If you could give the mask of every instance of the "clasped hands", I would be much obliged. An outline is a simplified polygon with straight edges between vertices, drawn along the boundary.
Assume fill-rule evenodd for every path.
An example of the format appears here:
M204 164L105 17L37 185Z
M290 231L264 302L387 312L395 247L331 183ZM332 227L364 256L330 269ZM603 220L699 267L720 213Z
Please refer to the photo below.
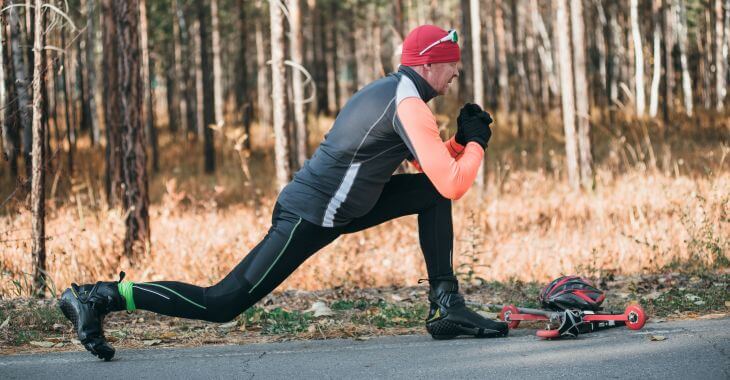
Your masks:
M477 104L467 103L461 108L459 116L457 118L457 131L455 139L458 144L465 146L468 142L473 141L477 143L485 150L492 133L489 126L493 121L490 114L486 112Z

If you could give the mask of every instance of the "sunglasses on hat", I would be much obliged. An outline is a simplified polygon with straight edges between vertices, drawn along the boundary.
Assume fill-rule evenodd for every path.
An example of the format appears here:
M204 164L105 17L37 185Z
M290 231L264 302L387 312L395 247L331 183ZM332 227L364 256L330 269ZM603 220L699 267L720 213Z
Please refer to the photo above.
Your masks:
M450 30L449 30L447 35L440 39L434 42L428 46L419 53L419 57L420 56L424 54L429 50L434 47L442 43L446 42L450 42L457 43L458 41L458 35L456 31L457 30L452 29Z

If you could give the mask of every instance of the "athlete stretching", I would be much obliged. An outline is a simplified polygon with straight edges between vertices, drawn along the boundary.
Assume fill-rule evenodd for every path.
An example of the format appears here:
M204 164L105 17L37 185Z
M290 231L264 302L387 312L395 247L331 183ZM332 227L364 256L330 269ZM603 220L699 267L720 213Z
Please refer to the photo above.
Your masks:
M142 309L171 316L218 322L230 321L272 291L309 257L341 235L356 232L405 215L418 214L419 241L425 258L430 286L430 309L426 322L427 331L436 339L446 339L461 335L484 337L506 336L508 331L506 324L486 319L465 307L452 266L453 233L451 203L462 196L474 181L490 136L491 117L476 105L468 104L463 107L457 120L458 128L456 136L445 142L441 140L433 114L425 103L434 97L445 94L452 80L458 77L457 64L460 58L456 32L425 24L415 29L404 40L400 70L366 86L355 94L341 111L323 142L280 194L272 214L272 225L263 240L224 278L213 286L203 287L172 281L136 283L121 280L79 286L74 284L62 294L59 304L65 316L72 321L85 348L100 358L111 360L115 350L106 342L102 328L104 316L113 311ZM411 160L422 173L393 175L394 170L406 159Z

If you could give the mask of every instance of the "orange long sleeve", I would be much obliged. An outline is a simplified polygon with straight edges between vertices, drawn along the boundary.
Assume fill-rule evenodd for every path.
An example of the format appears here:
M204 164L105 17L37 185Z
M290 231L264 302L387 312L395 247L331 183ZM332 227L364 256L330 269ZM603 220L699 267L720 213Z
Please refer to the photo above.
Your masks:
M458 199L462 197L472 184L476 177L484 152L480 145L474 142L469 142L460 153L456 148L461 146L452 140L444 142L439 135L438 128L433 115L428 107L420 98L409 97L400 101L397 107L397 117L403 129L405 136L402 136L411 150L422 170L432 182L441 195L449 199Z

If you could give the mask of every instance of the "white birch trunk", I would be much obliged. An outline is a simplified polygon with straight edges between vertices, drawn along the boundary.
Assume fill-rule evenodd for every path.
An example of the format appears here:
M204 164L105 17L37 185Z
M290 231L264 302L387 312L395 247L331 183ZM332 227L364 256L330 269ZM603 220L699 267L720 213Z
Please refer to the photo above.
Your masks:
M470 13L471 35L471 44L473 63L473 76L474 102L483 107L485 106L484 101L483 72L481 44L481 30L480 9L479 0L470 0ZM480 189L484 187L485 182L484 173L484 160L482 160L475 182Z
M206 127L204 117L204 96L202 58L202 43L200 35L200 22L198 18L194 18L191 31L193 43L194 57L195 94L196 106L195 116L197 133L199 138L203 140Z
M213 81L214 103L215 124L221 128L224 124L224 102L223 97L222 74L221 53L218 8L218 0L210 0L211 16L211 33L213 60Z
M577 157L577 150L575 126L575 112L573 75L572 68L572 53L570 47L570 34L567 29L569 25L569 21L566 11L566 0L556 0L556 28L559 56L563 58L559 61L559 71L560 75L562 107L566 149L566 163L568 174L569 183L573 189L578 189L580 185L580 180Z
M661 72L661 60L662 56L661 47L661 40L662 34L660 18L661 16L661 0L653 0L653 21L654 25L653 34L653 73L651 85L649 113L651 117L656 117L658 110L658 101Z
M635 78L635 104L637 116L642 117L645 111L644 69L643 48L641 38L641 32L639 27L638 0L631 0L630 7L631 28L634 48Z
M723 52L725 44L723 42L723 32L724 26L722 21L723 17L723 9L722 0L715 0L715 45L716 89L716 110L721 111L724 106L724 101L726 94L725 65L725 61L723 58Z
M288 182L290 168L288 158L289 157L286 124L286 120L285 85L284 48L284 36L282 12L280 8L279 0L270 0L269 4L271 28L272 96L274 133L275 133L275 161L277 184L278 191L281 191Z
M573 39L575 94L577 117L577 138L580 168L580 177L582 185L586 189L591 189L593 184L592 159L590 137L589 106L589 101L588 82L586 72L586 65L584 35L584 26L583 17L582 0L571 0L570 5L571 27L572 35Z
M678 35L678 43L680 54L680 62L682 73L682 86L685 111L687 115L691 117L693 113L692 82L689 71L687 56L687 20L685 6L683 0L674 0L674 4L678 15L677 31Z
M0 18L0 131L2 132L3 144L3 152L7 153L8 151L6 147L9 145L5 123L5 110L7 99L5 80L5 73L4 50L5 43L4 39L5 35L5 29L2 16Z

